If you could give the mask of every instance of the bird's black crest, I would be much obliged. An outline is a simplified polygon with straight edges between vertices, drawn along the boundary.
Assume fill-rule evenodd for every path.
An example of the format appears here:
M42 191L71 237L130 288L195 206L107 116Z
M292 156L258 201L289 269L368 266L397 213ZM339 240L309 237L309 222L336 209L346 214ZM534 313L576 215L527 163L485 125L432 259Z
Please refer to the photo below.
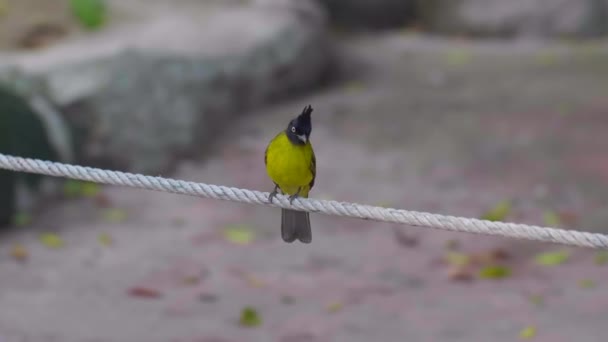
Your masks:
M309 135L312 127L311 122L311 113L313 112L313 108L309 105L304 108L302 112L296 119L298 128L304 133L308 135Z
M298 136L306 136L307 139L310 136L312 129L311 119L312 107L309 105L303 109L302 113L292 120L290 122L286 130L287 135L292 143L297 144L304 144L303 140L299 140Z
M311 114L313 112L313 108L309 105L305 107L300 115L299 115L298 119L303 121L306 122L306 121L310 122Z

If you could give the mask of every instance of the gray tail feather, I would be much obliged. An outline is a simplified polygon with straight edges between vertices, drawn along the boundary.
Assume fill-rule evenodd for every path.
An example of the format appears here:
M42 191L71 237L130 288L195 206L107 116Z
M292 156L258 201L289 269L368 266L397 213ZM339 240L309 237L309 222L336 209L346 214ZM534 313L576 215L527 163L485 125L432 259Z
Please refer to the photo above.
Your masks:
M308 212L299 211L287 209L281 209L281 215L282 219L281 228L282 239L286 242L290 243L296 240L296 238L303 243L311 243L312 237L309 216Z

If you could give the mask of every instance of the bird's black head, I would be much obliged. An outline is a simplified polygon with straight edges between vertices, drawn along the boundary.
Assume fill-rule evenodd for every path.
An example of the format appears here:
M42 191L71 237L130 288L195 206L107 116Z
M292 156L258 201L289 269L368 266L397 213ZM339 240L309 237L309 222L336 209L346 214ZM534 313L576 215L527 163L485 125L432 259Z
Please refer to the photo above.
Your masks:
M286 130L286 133L292 143L300 145L306 144L308 141L312 130L311 119L312 107L308 104L303 110L301 114L290 122Z

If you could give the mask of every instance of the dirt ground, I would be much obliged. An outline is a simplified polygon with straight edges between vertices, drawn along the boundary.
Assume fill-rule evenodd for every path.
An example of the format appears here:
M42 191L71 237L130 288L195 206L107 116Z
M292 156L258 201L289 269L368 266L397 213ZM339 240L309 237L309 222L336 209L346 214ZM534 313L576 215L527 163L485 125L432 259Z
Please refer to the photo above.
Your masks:
M445 232L317 215L312 215L313 244L284 244L279 237L279 211L275 209L120 188L104 189L110 204L124 214L109 214L95 200L83 199L54 204L34 219L32 225L5 236L0 243L0 341L122 342L337 341L516 341L522 333L536 341L605 341L606 330L608 273L593 251L490 237ZM215 154L204 162L183 162L174 178L270 191L262 162L266 142L308 103L314 105L312 138L318 165L317 183L310 196L477 218L484 210L507 198L515 202L509 221L544 224L543 215L549 210L560 214L564 226L606 232L607 169L608 62L606 50L592 45L545 47L532 44L448 42L396 33L346 41L344 48L360 77L343 85L243 116L214 148ZM448 267L441 262L454 240L464 254L500 248L512 273L504 279L479 279L474 272L472 281L451 281ZM533 259L539 251L569 251L568 261L556 266L538 266ZM234 226L253 231L256 239L241 246L227 241L221 231ZM252 305L263 320L259 326L247 328L237 325L243 307ZM56 232L66 245L52 250L39 241L40 232ZM10 248L21 243L29 255L27 262L17 262ZM100 233L111 236L113 243L108 246L99 242Z

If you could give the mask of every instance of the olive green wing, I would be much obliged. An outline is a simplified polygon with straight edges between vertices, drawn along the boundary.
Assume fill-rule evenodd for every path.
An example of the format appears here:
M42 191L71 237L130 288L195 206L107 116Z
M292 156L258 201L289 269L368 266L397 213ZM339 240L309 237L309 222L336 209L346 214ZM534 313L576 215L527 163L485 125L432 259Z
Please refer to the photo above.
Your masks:
M313 176L311 181L309 184L309 191L314 186L316 177L316 158L314 152L311 147L311 155L310 170Z

